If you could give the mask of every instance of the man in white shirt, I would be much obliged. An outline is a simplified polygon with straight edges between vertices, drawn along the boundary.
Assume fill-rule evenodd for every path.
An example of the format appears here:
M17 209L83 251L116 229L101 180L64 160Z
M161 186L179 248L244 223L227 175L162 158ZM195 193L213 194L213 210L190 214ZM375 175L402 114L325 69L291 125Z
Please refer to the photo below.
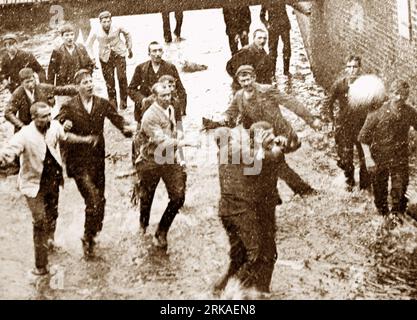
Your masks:
M0 150L0 167L13 161L16 157L20 157L20 170L18 178L19 188L26 199L33 216L33 235L35 254L35 268L32 272L36 275L47 275L48 271L48 247L52 247L58 211L59 186L63 184L62 163L59 147L59 141L65 141L69 143L82 143L94 145L97 141L97 137L89 136L82 137L69 133L65 133L64 129L59 122L51 120L51 109L45 102L37 102L31 106L30 112L33 120L29 125L25 126L11 138L10 142Z
M155 96L155 101L144 113L139 133L137 137L140 148L139 155L136 161L136 168L138 173L139 179L140 217L140 224L142 232L145 233L149 223L150 212L156 187L161 179L164 181L168 194L170 200L161 219L156 232L154 240L157 247L167 250L167 234L174 219L179 210L183 205L185 199L186 173L184 167L180 165L178 157L176 155L179 148L187 146L199 146L196 141L181 139L178 138L176 129L174 109L171 104L171 90L168 85L161 83L157 83L152 87L152 91Z
M117 111L117 102L115 84L114 71L116 68L119 85L120 93L120 109L125 109L127 106L127 86L128 86L126 74L126 52L128 53L128 57L130 60L133 56L132 49L132 40L128 31L123 28L112 25L112 19L110 11L105 11L99 14L99 18L101 26L98 30L92 32L87 41L87 46L91 52L95 40L98 40L99 46L99 57L104 78L106 83L109 101L114 105ZM120 34L124 34L125 42L120 38Z

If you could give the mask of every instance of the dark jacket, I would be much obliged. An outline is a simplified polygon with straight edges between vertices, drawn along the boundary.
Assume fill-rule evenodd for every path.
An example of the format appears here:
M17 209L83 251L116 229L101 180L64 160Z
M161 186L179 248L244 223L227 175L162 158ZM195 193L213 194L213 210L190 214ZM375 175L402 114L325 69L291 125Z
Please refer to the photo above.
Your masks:
M103 165L105 156L105 142L103 134L104 121L107 117L118 129L122 131L126 122L123 117L119 115L112 105L107 100L97 96L93 96L93 106L90 115L84 107L79 94L69 101L63 104L57 118L62 123L66 120L72 121L73 126L70 132L80 136L95 135L99 137L99 141L96 146L86 145L66 144L65 147L66 160L68 176L71 177L75 175L78 170L86 166L90 167L96 165Z
M248 129L254 123L261 121L266 121L272 124L276 135L292 136L296 136L290 124L284 118L280 110L280 105L295 113L305 121L310 124L314 119L310 112L302 105L298 101L283 93L278 91L278 89L271 85L264 85L255 83L255 89L254 94L250 101L245 101L243 89L236 92L230 105L225 114L228 123L233 126L240 122Z
M269 56L264 49L258 49L255 45L251 44L242 48L228 61L226 66L226 70L231 77L235 78L236 72L241 65L250 65L254 67L256 75L257 82L264 84L272 84L272 78L274 75L274 67L271 60ZM235 80L235 85L239 86Z
M30 113L30 108L32 104L23 87L24 86L19 86L13 93L10 100L5 109L5 118L15 126L16 132L24 125L28 125L32 121ZM48 103L48 98L52 98L56 95L76 95L78 90L73 86L61 87L57 87L47 84L36 84L34 92L34 102L43 102Z
M157 82L159 77L165 75L171 75L177 80L176 85L178 97L182 104L186 107L187 99L187 95L184 87L180 79L178 71L174 64L162 60L158 73L157 77L154 79L150 79L149 74L150 68L152 68L151 61L148 61L137 66L131 81L129 85L128 92L129 96L135 103L135 120L139 122L141 120L142 114L140 113L141 105L142 100L152 94L151 89L153 85ZM185 110L185 108L181 110Z
M52 52L48 69L48 73L47 82L51 84L55 84L58 86L66 85L74 83L74 77L75 73L81 69L89 69L93 72L94 64L87 52L86 48L80 44L76 44L74 50L73 55L70 54L64 45L62 45L58 48L53 50Z
M15 57L12 61L7 53L1 57L0 72L0 81L3 81L5 79L9 80L9 84L8 88L11 93L20 85L19 71L24 68L28 67L38 74L39 80L41 83L46 81L45 71L34 56L33 54L22 50L18 50Z
M369 145L374 161L378 164L382 164L391 162L408 165L409 151L409 131L411 126L417 131L417 110L407 104L402 105L400 111L395 111L391 101L386 101L382 107L368 114L365 122L359 134L358 140L362 143Z
M244 31L249 32L251 21L251 14L250 9L247 5L242 7L234 8L223 8L223 14L226 27L226 35L234 35L239 34Z

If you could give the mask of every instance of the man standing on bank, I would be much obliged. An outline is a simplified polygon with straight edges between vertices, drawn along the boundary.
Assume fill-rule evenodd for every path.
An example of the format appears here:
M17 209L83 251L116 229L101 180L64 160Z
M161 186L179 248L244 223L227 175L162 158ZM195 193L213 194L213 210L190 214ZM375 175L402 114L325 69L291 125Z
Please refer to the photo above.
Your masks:
M223 14L226 27L226 33L228 37L229 42L229 46L231 51L232 57L238 50L238 44L240 40L241 47L248 45L249 41L249 32L251 21L251 14L249 6L242 6L234 8L224 7L223 10Z
M183 139L178 139L175 118L175 112L171 102L171 88L167 85L163 83L157 83L153 86L152 91L155 97L155 101L145 112L143 116L139 133L137 137L140 141L136 144L140 146L139 156L136 162L136 167L139 178L140 218L140 225L143 235L149 224L150 213L155 191L160 180L164 181L169 197L169 202L158 225L155 235L154 241L156 246L162 249L166 250L168 245L167 240L167 234L172 223L179 210L183 205L185 199L186 179L186 175L185 168L180 165L177 152L179 148L187 146L197 146L197 143Z
M95 40L97 39L99 44L99 57L103 75L105 80L108 94L108 98L111 104L113 104L116 110L118 109L116 94L115 81L114 73L116 68L119 85L120 101L120 110L126 109L127 105L127 86L128 86L126 74L126 51L130 60L133 56L132 49L132 40L128 31L121 27L115 26L112 23L112 17L110 11L105 11L99 14L99 18L101 26L100 30L92 31L87 41L87 46L91 52ZM122 41L121 34L125 37L125 42Z
M21 167L19 174L19 189L25 197L32 214L33 222L33 234L35 258L35 268L32 273L39 276L45 275L49 272L48 267L48 249L53 249L54 236L58 214L59 187L63 184L62 162L59 150L59 142L88 144L93 145L98 141L91 135L82 137L69 133L65 133L64 129L58 121L51 120L51 108L45 102L37 102L31 106L30 111L33 120L29 125L25 126L11 138L10 142L0 151L0 166L12 162L15 158L20 156Z
M78 87L79 94L68 102L64 103L57 118L63 123L65 128L71 132L78 135L84 136L92 134L98 136L98 142L96 146L81 146L65 145L66 161L68 177L73 177L81 194L85 201L86 208L84 213L86 214L84 236L82 240L85 256L88 258L92 256L95 243L95 238L102 228L104 216L106 199L105 198L105 142L103 134L104 122L106 117L127 137L131 137L133 133L128 126L127 122L117 112L108 101L98 96L94 95L94 86L92 77L89 70L79 70L75 76L75 82Z
M163 26L163 31L165 42L168 43L172 42L171 28L170 23L170 12L163 12L162 14ZM176 25L174 32L176 42L177 41L185 40L181 37L181 30L183 19L183 12L181 11L175 11L175 15Z
M286 5L290 5L298 11L306 15L310 15L312 13L293 0L276 0L268 5L263 5L260 14L261 22L267 27L269 39L268 44L270 57L273 64L273 70L276 71L277 52L279 39L280 37L283 44L283 74L287 76L290 74L289 72L291 53L291 43L290 36L291 24L286 9Z
M4 45L7 53L1 58L0 71L0 90L1 90L7 87L12 94L20 84L19 71L24 68L31 68L37 75L41 83L46 81L45 71L34 56L33 54L22 50L18 49L18 40L16 35L12 34L6 34L3 38Z
M172 64L162 59L163 53L162 45L155 41L152 41L148 47L148 53L150 57L150 60L138 65L135 69L132 79L129 85L129 96L135 103L134 119L140 123L143 115L141 112L142 106L142 100L152 94L151 90L154 84L157 83L160 78L165 75L170 75L176 79L176 84L177 96L182 106L182 115L186 114L187 95L184 87L180 79L177 68Z

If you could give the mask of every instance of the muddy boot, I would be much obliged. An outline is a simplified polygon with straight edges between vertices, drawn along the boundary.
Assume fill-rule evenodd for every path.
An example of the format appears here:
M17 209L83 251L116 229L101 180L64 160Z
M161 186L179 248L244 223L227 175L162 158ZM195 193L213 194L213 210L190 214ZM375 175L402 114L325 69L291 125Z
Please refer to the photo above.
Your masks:
M285 57L283 60L283 74L286 76L290 75L289 69L290 67L290 58Z
M82 242L83 250L85 259L90 259L94 257L94 248L96 243L95 242L93 237L84 236L81 240Z
M366 168L360 168L359 177L359 186L361 190L366 190L371 188L372 183L371 176L367 170Z
M167 245L168 247L167 240L167 232L158 230L155 234L154 241L153 241L155 246L163 250L167 250Z
M355 171L345 171L346 185L346 189L348 192L352 192L355 185L354 172Z

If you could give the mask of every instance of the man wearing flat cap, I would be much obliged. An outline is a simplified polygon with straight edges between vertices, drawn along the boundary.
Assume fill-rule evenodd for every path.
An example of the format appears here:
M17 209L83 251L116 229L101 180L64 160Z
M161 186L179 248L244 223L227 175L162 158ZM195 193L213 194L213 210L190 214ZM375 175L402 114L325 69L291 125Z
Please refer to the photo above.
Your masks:
M250 65L241 65L236 72L235 77L242 88L237 91L229 107L224 114L224 119L218 123L221 125L235 126L241 123L244 128L249 128L254 123L260 121L266 121L272 124L275 133L280 132L280 124L283 117L280 110L280 104L306 121L312 128L317 129L320 125L320 121L311 114L306 108L293 98L279 91L275 86L267 84L260 84L256 82L255 68ZM292 169L288 166L284 157L280 164L279 177L287 183L294 193L303 196L315 193L314 189L308 184Z
M128 31L121 27L113 25L110 11L104 11L99 14L99 19L101 27L91 33L87 41L87 46L91 53L95 40L98 40L99 46L99 57L103 75L106 83L109 101L113 104L116 109L118 105L116 96L115 79L114 74L116 69L119 84L120 94L120 109L126 109L127 105L128 89L128 85L126 73L126 54L130 60L133 56L132 49L132 40ZM124 43L120 36L122 33L126 41Z
M20 85L19 71L24 68L30 68L37 73L40 83L45 82L46 78L44 70L32 53L27 52L19 49L17 36L13 34L7 34L2 38L6 53L4 56L0 58L0 88L8 88L11 93Z
M10 100L5 109L5 119L12 123L15 128L15 132L19 131L24 126L29 124L32 120L30 113L30 108L34 103L39 102L47 103L50 107L54 107L54 97L57 95L61 95L72 96L77 94L76 86L55 86L44 83L36 83L33 70L30 68L23 68L19 73L19 81L21 84L13 93Z

